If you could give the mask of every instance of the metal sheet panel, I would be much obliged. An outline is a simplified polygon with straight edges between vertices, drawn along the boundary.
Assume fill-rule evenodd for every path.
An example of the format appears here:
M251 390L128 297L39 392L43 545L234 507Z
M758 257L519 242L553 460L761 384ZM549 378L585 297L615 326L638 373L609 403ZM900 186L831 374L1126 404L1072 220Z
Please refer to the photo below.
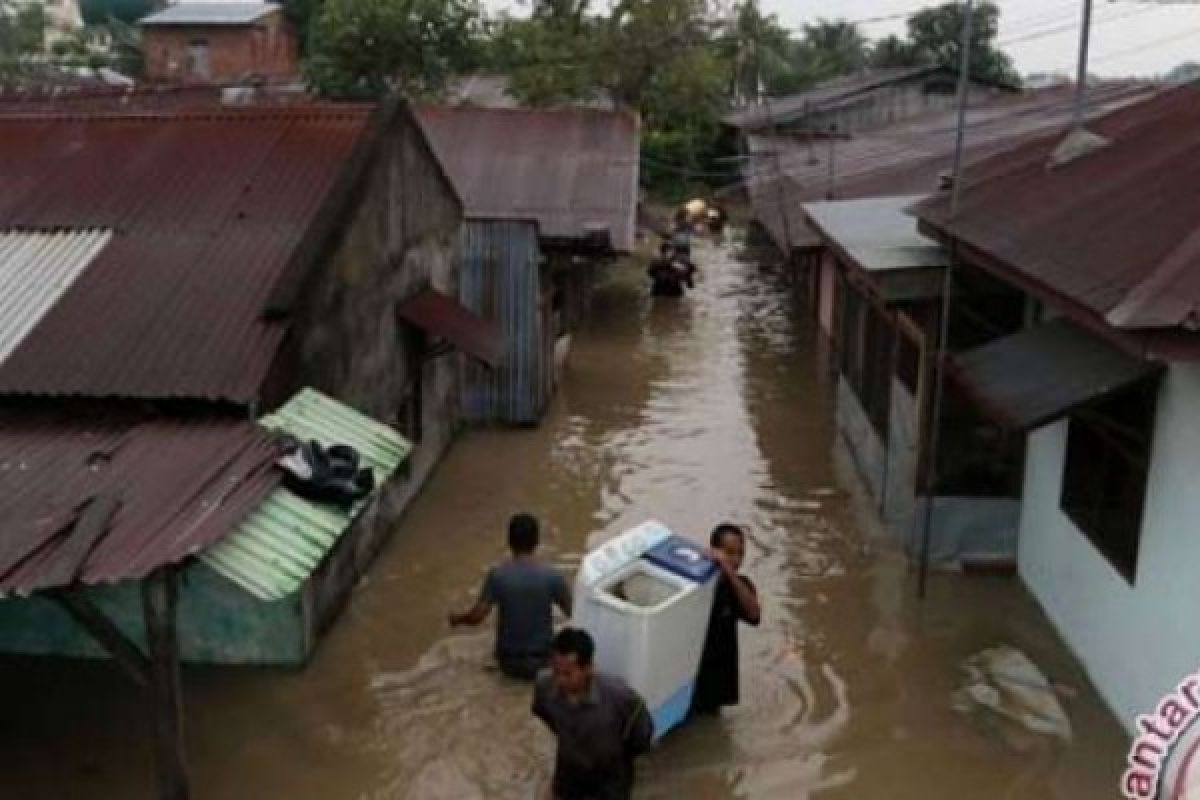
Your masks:
M278 451L267 435L247 421L224 418L173 419L97 413L86 419L50 414L9 414L0 433L0 593L26 594L73 583L98 584L139 579L163 565L175 563L197 553L225 535L278 484L279 474L272 466ZM89 534L78 525L90 502L101 497L114 498L120 505L93 546L78 547L75 537Z
M275 3L243 2L181 2L167 7L160 11L150 14L139 21L141 26L159 26L170 25L203 26L250 25L266 15L281 10L281 6Z
M919 200L921 196L900 196L805 204L804 211L822 235L853 260L855 266L868 272L882 272L944 266L948 263L948 255L938 243L917 232L917 221L905 211Z
M202 561L258 598L269 601L282 599L300 588L372 499L373 494L348 510L306 500L282 487L272 492L229 536L200 556ZM285 432L304 440L315 440L324 445L349 444L359 452L363 464L373 469L378 490L411 451L411 445L394 430L312 389L304 389L275 413L261 419L261 425L270 430Z
M537 230L533 223L498 220L491 221L471 220L464 226L460 296L465 306L498 326L503 347L501 365L493 370L475 365L468 366L464 408L467 418L474 421L498 421L531 425L539 420L546 404L548 384L546 378L549 356L542 311Z
M1160 373L1162 365L1132 356L1061 318L1001 339L952 358L952 373L955 381L995 420L1009 429L1022 431L1041 426L1060 418L1087 402L1110 394Z
M492 367L499 366L503 357L503 344L500 330L495 323L476 314L466 308L456 299L432 289L421 292L400 304L396 312L400 318L436 337L443 338L466 354Z
M595 233L605 232L613 249L624 253L632 250L636 225L639 171L639 124L636 116L626 112L607 112L587 109L521 110L424 107L417 112L432 145L463 200L469 218L535 220L543 237L567 243L589 244Z
M1185 328L1193 332L1200 323L1200 237L1197 233L1200 204L1200 86L1191 84L1164 91L1146 102L1092 121L1088 129L1108 140L1109 145L1054 168L1047 166L1063 137L1046 137L968 169L959 212L951 222L946 198L935 197L922 204L917 213L930 225L984 253L1007 274L1030 283L1030 291L1048 292L1120 329Z
M194 398L248 402L254 400L285 332L287 321L265 318L264 307L363 137L370 111L366 107L337 107L274 109L229 109L163 114L0 117L0 229L41 230L107 228L117 233L0 367L0 394Z
M854 138L809 143L796 137L753 135L745 137L751 155L742 172L755 214L780 249L818 246L819 240L806 221L802 206L810 202L915 194L926 195L938 190L940 176L951 170L955 145L956 112L938 112ZM1010 150L1021 144L1065 130L1073 115L1073 92L1062 88L1034 92L970 108L967 119L966 158L972 164ZM1092 117L1148 99L1159 90L1146 84L1119 83L1094 87L1088 99Z
M44 232L0 231L0 364L4 361L75 281L110 240L113 233L107 230L64 231Z

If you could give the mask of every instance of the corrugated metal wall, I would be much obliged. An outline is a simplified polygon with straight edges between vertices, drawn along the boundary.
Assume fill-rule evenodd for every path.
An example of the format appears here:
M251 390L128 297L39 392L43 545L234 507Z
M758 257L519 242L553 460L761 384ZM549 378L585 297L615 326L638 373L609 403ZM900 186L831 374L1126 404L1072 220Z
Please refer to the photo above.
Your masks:
M490 370L475 363L468 363L464 402L464 415L468 421L532 424L539 420L547 401L545 332L540 307L539 254L536 226L530 222L495 220L469 220L464 225L460 297L464 306L497 323L504 337L504 362L498 369Z

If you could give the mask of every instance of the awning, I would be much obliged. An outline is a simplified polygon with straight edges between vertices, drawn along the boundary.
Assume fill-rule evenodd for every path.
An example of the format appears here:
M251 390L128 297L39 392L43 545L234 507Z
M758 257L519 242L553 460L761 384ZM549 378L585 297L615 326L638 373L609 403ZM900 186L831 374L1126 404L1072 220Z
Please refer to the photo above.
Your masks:
M426 290L402 302L397 312L401 318L435 336L445 339L467 355L494 367L499 365L502 355L501 332L497 326L466 308L453 298L435 290Z
M1020 332L951 358L952 377L989 417L1010 430L1028 430L1059 419L1085 403L1120 390L1159 373L1162 365L1132 356L1065 320L1059 319Z

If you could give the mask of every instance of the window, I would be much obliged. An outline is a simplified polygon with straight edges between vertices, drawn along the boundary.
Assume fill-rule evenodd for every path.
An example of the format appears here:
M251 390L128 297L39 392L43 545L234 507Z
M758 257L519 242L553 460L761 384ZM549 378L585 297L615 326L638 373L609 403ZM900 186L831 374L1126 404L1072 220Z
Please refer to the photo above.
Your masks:
M188 56L187 73L188 77L208 80L211 76L211 69L209 53L209 45L206 39L192 39L188 45Z
M1079 410L1070 417L1061 502L1062 510L1093 544L1131 584L1135 580L1154 421L1158 382L1148 382Z
M405 353L406 369L409 373L409 379L403 393L398 411L398 426L403 434L414 446L420 442L423 434L424 412L424 382L423 378L427 351L424 331L409 326L406 330Z
M858 289L848 282L842 281L842 301L840 323L839 360L841 373L854 391L877 433L882 437L887 438L891 392L893 329L887 315L870 303Z

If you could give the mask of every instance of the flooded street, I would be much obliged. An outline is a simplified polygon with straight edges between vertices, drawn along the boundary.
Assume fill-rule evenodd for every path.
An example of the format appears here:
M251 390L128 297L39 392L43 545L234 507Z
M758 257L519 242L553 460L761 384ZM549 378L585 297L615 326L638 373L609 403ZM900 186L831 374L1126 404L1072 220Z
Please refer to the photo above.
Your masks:
M854 477L838 458L827 386L820 381L812 332L778 272L744 257L731 245L699 245L700 286L684 301L650 301L638 270L620 267L599 290L551 412L537 430L474 430L461 436L304 672L193 670L185 672L186 736L196 798L314 800L521 800L545 797L554 742L529 715L529 690L486 668L492 640L490 625L467 633L449 631L445 612L471 604L487 566L505 556L504 526L510 513L529 510L544 522L542 557L570 572L589 547L651 516L698 538L723 519L746 525L751 535L744 570L757 584L765 607L762 627L741 631L742 705L717 719L700 721L667 737L641 766L638 798L842 798L902 800L1101 800L1115 796L1126 741L1033 602L1014 579L935 576L928 601L919 605L906 561L856 511ZM111 665L4 662L4 714L0 727L0 798L149 798L154 781L146 715L133 689ZM951 705L965 658L1001 643L1018 647L1056 681L1075 690L1062 698L1076 737L1068 745L990 716L959 714Z

